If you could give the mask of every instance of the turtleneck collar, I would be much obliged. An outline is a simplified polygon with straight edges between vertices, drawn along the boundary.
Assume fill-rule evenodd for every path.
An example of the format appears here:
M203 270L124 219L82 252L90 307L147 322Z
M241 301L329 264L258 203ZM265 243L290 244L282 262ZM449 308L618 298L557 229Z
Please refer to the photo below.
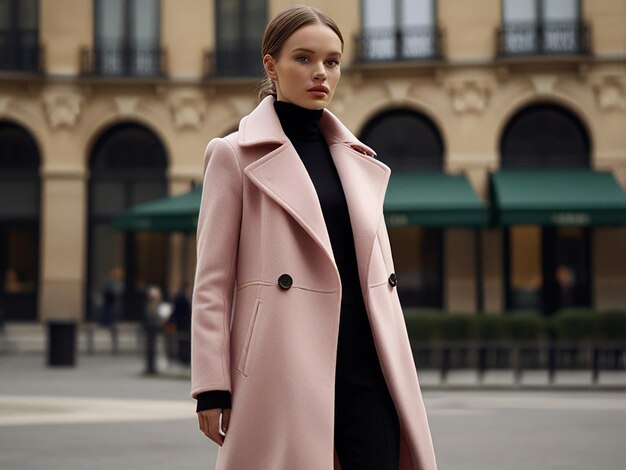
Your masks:
M290 140L309 141L319 141L322 137L320 126L320 121L325 109L307 109L291 103L277 100L274 103L274 107L280 121L282 127L285 133Z

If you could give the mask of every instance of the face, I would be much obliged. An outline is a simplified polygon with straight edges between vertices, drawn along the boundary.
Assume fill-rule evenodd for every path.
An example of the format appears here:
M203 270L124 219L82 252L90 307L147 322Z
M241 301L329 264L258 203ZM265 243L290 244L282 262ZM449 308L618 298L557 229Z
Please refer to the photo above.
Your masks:
M267 55L263 58L263 63L268 76L276 83L277 100L289 102L308 109L319 109L327 107L331 101L340 77L340 65L342 45L340 39L332 29L322 24L311 24L303 27L294 32L283 45L278 58Z

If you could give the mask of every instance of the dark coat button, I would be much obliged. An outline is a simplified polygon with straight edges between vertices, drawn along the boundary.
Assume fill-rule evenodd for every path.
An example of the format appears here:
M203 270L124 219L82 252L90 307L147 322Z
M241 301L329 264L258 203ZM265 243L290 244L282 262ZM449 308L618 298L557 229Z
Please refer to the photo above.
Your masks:
M283 274L279 276L278 281L279 286L284 289L289 289L292 285L293 281L291 276L288 274Z
M388 281L391 286L396 286L397 284L397 277L395 273L391 273L391 274L389 277Z

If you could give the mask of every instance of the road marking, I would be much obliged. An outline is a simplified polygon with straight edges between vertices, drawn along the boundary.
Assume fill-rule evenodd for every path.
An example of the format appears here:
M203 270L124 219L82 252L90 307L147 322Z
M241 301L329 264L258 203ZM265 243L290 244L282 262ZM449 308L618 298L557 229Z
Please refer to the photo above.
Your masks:
M31 425L61 424L98 423L141 422L148 421L164 421L188 419L195 419L195 404L191 401L177 401L122 399L110 399L71 397L41 396L0 396L0 426Z

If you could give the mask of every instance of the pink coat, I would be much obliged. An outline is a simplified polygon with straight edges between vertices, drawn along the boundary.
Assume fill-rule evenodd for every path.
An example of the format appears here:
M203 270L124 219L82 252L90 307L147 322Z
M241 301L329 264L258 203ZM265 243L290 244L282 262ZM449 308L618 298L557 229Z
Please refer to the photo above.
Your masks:
M192 397L206 390L229 390L232 394L232 411L227 437L218 454L216 470L338 470L333 445L335 368L341 296L341 282L315 188L297 153L283 131L273 107L273 97L267 97L252 113L242 119L237 133L210 141L205 154L203 191L197 234L197 265L193 298L192 337ZM436 465L431 436L397 291L389 278L394 269L390 245L383 216L383 202L391 169L373 157L374 152L356 139L336 117L326 110L320 124L342 183L351 218L362 291L383 373L398 413L401 429L401 470L436 470ZM280 286L278 280L285 273L292 277L291 287Z

